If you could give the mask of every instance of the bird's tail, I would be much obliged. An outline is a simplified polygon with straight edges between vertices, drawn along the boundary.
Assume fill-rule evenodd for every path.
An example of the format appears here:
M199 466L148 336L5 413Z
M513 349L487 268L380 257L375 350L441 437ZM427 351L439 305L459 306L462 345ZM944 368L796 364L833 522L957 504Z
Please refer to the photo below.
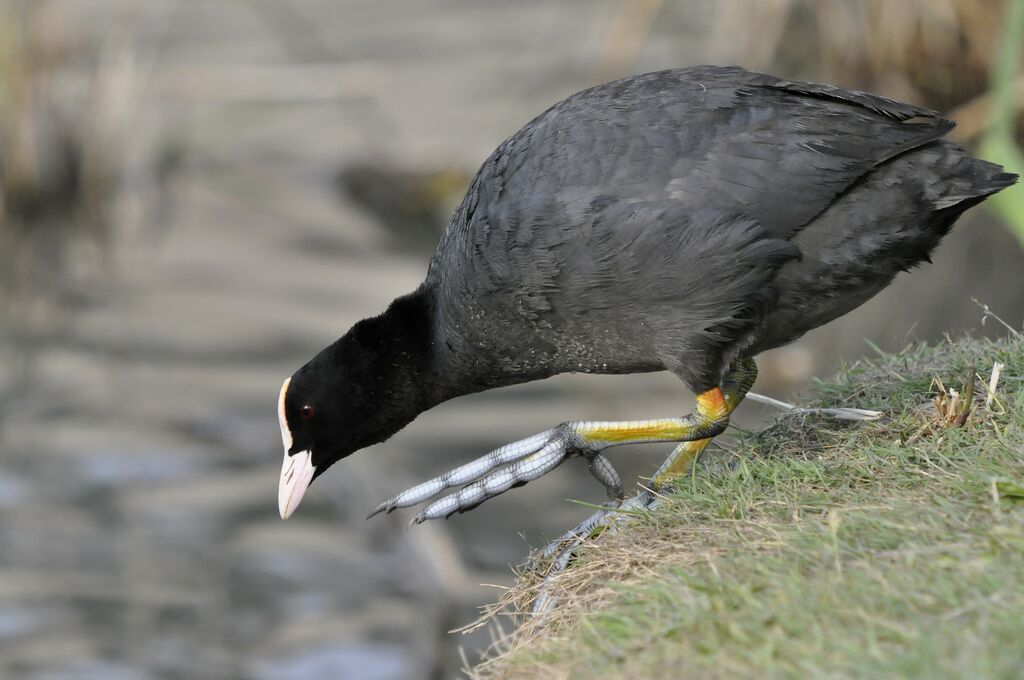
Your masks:
M1018 175L1008 172L1000 165L972 157L963 148L948 142L942 142L943 150L947 153L945 175L941 193L934 198L933 206L938 211L954 209L959 213L1017 182Z

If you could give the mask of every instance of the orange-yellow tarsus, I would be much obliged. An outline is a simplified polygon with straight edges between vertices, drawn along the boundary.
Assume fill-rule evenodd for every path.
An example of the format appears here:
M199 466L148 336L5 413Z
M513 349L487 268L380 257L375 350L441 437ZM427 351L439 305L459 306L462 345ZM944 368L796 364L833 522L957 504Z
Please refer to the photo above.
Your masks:
M731 410L720 387L716 387L699 394L696 398L699 413L704 416L710 419L715 420L726 417L731 414Z

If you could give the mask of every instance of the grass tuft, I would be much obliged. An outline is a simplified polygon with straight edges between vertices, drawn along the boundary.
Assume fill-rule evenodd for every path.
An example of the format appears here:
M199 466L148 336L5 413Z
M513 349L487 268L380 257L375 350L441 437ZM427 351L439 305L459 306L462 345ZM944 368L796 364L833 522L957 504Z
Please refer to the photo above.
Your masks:
M1001 341L965 340L936 347L916 346L849 366L836 379L817 383L817 405L884 409L888 417L879 423L848 423L788 416L753 437L732 437L655 512L634 514L620 531L607 531L584 548L575 563L552 582L561 606L542 621L525 614L540 585L537 573L524 571L518 583L481 619L495 626L497 642L491 654L469 674L474 677L882 677L1018 677L1024 665L1024 340L1014 337Z

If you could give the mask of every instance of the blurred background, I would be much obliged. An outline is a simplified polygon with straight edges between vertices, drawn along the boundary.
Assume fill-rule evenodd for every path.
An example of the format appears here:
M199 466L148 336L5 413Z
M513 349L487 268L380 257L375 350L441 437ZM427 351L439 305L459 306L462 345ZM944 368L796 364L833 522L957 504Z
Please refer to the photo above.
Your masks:
M275 408L280 382L317 350L421 281L434 244L475 169L497 144L550 104L584 87L627 74L696 63L724 63L874 91L941 110L961 121L953 137L995 160L1013 159L1024 93L1020 55L1000 48L1010 6L997 0L521 0L517 2L361 0L7 0L0 3L0 676L62 678L451 678L488 643L487 633L449 635L473 616L512 580L511 565L591 512L567 499L602 502L603 491L577 463L454 519L405 530L409 511L364 521L365 512L390 495L502 444L576 417L617 419L682 413L692 405L687 391L670 376L566 377L456 400L429 412L391 440L344 461L316 483L291 521L279 520L275 499L281 452ZM845 361L948 335L1000 333L982 325L975 297L1018 328L1024 318L1024 230L1019 187L998 205L972 210L927 265L838 322L764 358L757 391L787 397ZM649 447L615 450L612 459L628 479L652 471L667 451ZM748 428L771 416L751 405L738 418Z

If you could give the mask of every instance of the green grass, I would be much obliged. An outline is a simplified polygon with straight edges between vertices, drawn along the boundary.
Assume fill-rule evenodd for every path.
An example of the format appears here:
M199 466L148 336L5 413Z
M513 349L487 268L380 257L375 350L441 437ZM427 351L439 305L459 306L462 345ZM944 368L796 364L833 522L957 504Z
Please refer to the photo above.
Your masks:
M657 512L641 514L620 531L603 533L555 583L563 605L542 625L531 619L500 646L502 653L472 671L482 677L674 677L931 677L1020 678L1024 670L1024 341L1014 338L999 342L968 340L935 348L917 347L854 365L833 381L819 383L820 404L886 409L885 422L842 425L830 420L788 418L756 436L735 437L717 458L731 464L701 466ZM933 377L962 392L973 367L984 379L976 384L973 412L963 427L952 427L934 406ZM504 602L524 607L538 584L528 573ZM985 408L986 384L995 360L1006 364L995 402Z

